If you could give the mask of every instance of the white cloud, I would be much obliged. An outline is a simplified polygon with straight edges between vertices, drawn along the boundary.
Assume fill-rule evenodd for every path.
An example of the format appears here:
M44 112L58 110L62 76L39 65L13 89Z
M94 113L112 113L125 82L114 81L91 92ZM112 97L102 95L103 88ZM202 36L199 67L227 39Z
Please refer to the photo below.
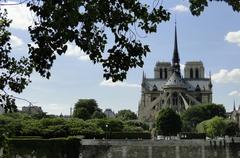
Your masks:
M240 45L240 29L239 31L233 32L228 32L226 36L225 35L225 40L229 42L230 43L234 43L238 44L239 47Z
M82 51L84 50L82 50L77 46L73 44L69 43L67 44L68 48L67 51L65 55L67 56L76 57L80 60L86 61L90 60L88 55L87 55Z
M212 80L216 82L217 83L240 83L240 69L236 68L236 69L229 70L225 69L222 69L218 72L213 74L212 76Z
M176 5L175 7L171 8L172 11L181 13L186 12L190 11L189 10L189 8L187 6L180 4Z
M12 35L10 37L10 42L13 48L14 46L16 48L22 46L24 44L22 40L22 39L19 38L19 37Z
M140 88L140 85L136 84L129 83L125 82L119 82L121 81L114 82L110 79L108 80L104 80L100 82L100 86L115 87L123 87L136 88Z
M6 9L7 9L8 14L8 18L12 20L13 20L10 27L14 28L15 29L27 30L29 26L33 24L33 19L32 14L29 9L28 7L27 9L26 3L22 3L24 4L16 5L9 5L1 6L1 8ZM17 1L8 1L4 4L13 4L18 3Z
M240 91L234 90L236 91L233 91L227 94L230 96L240 96Z

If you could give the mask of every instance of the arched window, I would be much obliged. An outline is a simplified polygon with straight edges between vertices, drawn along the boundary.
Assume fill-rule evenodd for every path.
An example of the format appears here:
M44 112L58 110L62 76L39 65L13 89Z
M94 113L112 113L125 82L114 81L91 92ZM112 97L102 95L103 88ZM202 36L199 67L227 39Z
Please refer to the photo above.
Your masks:
M193 78L193 70L194 69L190 68L190 78Z
M163 77L163 71L161 67L160 69L160 79L164 78Z
M178 104L178 95L175 91L172 95L172 102L173 106L177 106Z
M165 76L164 76L166 80L167 78L167 68L164 69Z
M199 72L198 68L196 68L195 73L195 77L198 78L199 78Z

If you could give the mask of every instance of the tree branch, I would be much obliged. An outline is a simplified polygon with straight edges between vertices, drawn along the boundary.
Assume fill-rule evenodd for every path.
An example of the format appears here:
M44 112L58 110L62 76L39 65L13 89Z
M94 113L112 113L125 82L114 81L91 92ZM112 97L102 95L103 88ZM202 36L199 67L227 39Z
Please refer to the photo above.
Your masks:
M0 6L6 6L19 5L24 3L30 0L23 0L25 1L21 1L18 3L0 3Z

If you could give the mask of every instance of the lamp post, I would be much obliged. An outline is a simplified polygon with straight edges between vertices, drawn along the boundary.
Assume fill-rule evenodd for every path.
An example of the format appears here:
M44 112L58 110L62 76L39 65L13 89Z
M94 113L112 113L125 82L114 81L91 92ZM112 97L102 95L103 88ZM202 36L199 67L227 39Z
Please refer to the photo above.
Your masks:
M106 139L107 141L107 136L108 128L108 124L106 124Z

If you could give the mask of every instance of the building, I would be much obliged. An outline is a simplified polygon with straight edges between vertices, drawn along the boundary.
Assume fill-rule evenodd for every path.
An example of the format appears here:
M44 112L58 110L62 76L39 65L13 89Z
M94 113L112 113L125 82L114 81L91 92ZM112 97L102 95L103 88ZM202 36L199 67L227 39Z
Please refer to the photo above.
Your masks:
M240 105L238 106L238 110L235 105L235 101L234 100L233 111L228 113L227 112L228 117L233 120L237 122L239 129L240 127Z
M4 108L0 105L0 114L6 113L5 112Z
M43 114L43 111L41 107L35 106L26 106L22 107L22 112L30 114Z
M105 114L107 118L114 118L115 117L115 113L110 109L106 109L104 112L104 114Z
M175 28L175 32L174 47L173 54L172 63L168 62L157 62L154 69L154 78L147 78L144 72L143 75L141 89L141 98L139 103L138 112L139 119L144 122L153 123L156 118L156 113L163 108L167 108L168 107L179 113L194 105L208 103L212 103L212 86L211 77L207 78L205 76L205 71L203 63L200 61L192 61L186 62L184 70L184 75L181 74L180 67L180 58L178 49L177 32L176 25Z

